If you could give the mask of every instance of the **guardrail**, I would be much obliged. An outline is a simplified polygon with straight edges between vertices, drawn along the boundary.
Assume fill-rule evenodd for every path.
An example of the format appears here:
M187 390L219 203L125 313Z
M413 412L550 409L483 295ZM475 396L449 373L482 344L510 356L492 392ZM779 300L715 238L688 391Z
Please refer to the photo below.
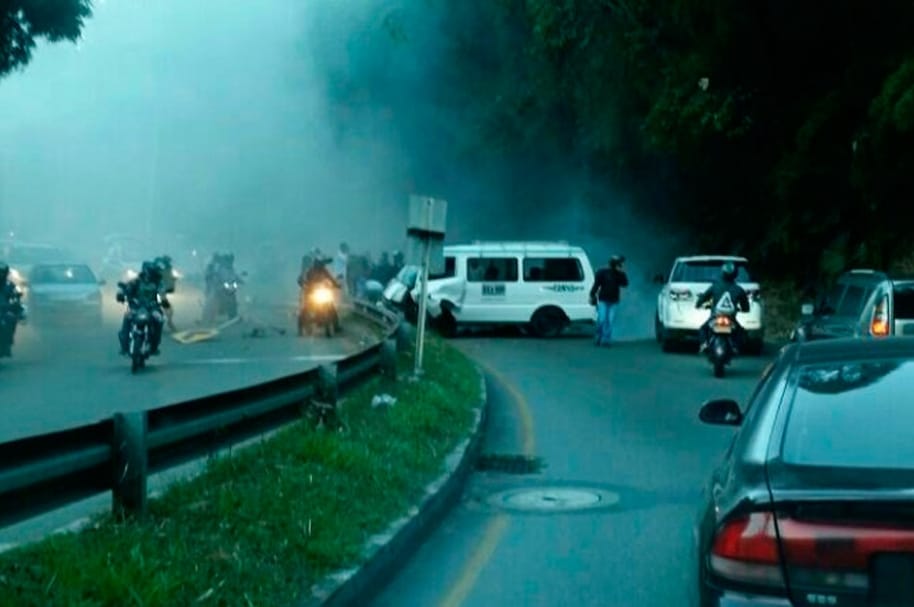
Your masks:
M395 376L397 348L395 337L400 321L396 315L364 302L354 302L354 312L380 326L383 332L380 340L362 351L331 364L257 385L143 411L119 413L99 422L56 432L0 443L0 528L111 490L113 511L123 515L143 514L147 508L147 476L211 454L222 448L271 430L301 417L304 404L314 397L327 404L335 404L339 393L377 371Z

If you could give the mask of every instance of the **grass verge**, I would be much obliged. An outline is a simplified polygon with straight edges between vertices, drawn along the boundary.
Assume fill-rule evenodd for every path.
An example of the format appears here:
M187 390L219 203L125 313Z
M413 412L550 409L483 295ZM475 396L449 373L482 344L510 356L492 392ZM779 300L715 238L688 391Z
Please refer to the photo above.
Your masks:
M285 606L310 593L310 586L335 570L359 564L367 539L401 516L424 494L424 487L442 473L444 458L466 437L473 420L473 410L479 403L479 377L471 361L439 339L430 335L426 350L426 377L419 383L374 378L347 395L341 403L339 430L315 429L303 420L267 440L210 462L202 476L175 484L160 498L151 502L149 517L142 521L118 521L103 515L81 532L56 536L0 555L0 604L22 606L159 606L196 605ZM399 400L391 408L371 408L372 396L387 392ZM401 371L411 369L411 356L401 356Z

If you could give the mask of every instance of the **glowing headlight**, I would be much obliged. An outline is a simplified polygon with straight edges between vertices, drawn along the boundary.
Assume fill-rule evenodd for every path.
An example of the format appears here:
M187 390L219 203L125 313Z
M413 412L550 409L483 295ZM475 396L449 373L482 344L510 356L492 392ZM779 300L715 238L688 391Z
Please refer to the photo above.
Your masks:
M313 303L321 305L332 303L334 299L333 292L328 287L318 287L311 293L311 299Z
M127 269L125 272L125 276L128 280L132 280L138 276L138 272L136 270L132 269Z
M20 272L16 268L11 268L9 272L10 277L13 282L19 283L23 281L23 278Z
M180 279L183 278L183 274L174 268L172 271L172 277L176 279Z

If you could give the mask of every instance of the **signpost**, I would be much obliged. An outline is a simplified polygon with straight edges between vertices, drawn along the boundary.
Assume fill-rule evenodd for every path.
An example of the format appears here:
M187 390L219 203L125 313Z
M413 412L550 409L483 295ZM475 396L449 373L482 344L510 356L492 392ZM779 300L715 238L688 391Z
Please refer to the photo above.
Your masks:
M444 270L443 244L445 233L447 202L444 200L414 195L410 197L409 214L407 233L410 243L409 250L409 263L420 265L420 294L414 374L418 378L423 371L424 340L427 322L428 281L431 270L439 272Z

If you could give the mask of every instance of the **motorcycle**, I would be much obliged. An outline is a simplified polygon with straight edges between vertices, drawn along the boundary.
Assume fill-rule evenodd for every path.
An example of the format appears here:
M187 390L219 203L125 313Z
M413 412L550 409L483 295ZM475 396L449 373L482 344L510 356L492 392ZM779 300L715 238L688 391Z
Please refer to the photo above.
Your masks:
M149 311L144 306L130 311L129 322L128 345L128 354L131 360L131 372L136 373L141 369L145 367L146 360L149 358L151 349L150 340L151 323L154 321Z
M321 327L328 338L333 337L340 327L336 303L336 298L333 286L327 282L322 282L309 289L305 288L301 290L298 315L298 335L302 336L307 332L309 336L314 333L315 328Z
M12 355L7 352L12 348L13 337L18 323L26 320L25 306L20 302L18 292L0 312L0 358L8 357Z
M238 304L237 293L242 281L236 276L223 281L221 285L217 286L212 293L207 296L204 305L204 318L205 322L212 323L215 319L221 315L225 315L230 319L238 316Z
M117 301L128 305L127 325L127 354L131 361L131 373L137 373L146 366L146 362L151 355L152 347L151 340L153 327L153 323L161 322L161 318L156 318L156 312L143 305L139 305L134 301L128 300L124 291L126 284L118 283Z
M716 312L709 324L709 338L705 353L713 368L714 377L723 378L725 374L725 367L730 364L736 352L734 333L736 329L734 317L730 314Z

